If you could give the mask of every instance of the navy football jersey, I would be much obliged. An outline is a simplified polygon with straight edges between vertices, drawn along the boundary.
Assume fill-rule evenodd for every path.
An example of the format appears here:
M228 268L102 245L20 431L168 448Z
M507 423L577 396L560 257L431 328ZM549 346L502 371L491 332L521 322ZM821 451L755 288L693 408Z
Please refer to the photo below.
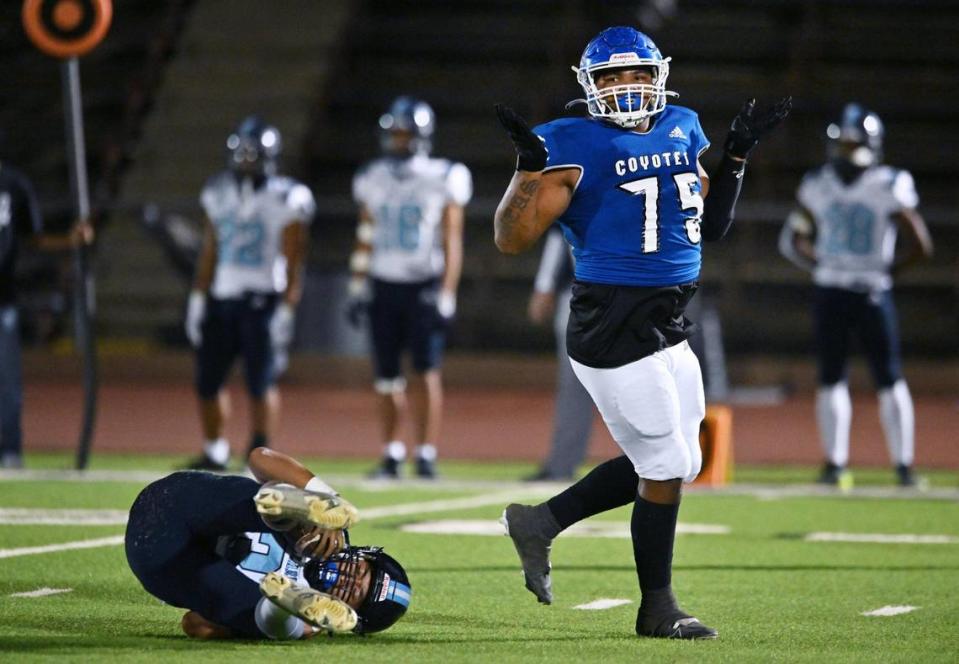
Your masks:
M671 286L696 281L700 271L701 255L700 218L704 207L696 160L710 146L694 111L670 104L655 119L649 132L640 133L590 118L564 118L534 127L534 132L544 139L548 152L547 170L573 167L580 170L580 177L569 207L558 220L575 255L575 277L582 282L637 286Z

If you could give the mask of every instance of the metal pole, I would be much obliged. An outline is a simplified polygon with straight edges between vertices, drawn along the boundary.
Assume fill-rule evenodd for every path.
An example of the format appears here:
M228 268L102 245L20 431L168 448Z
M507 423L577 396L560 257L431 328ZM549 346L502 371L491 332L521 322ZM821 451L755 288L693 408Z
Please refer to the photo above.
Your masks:
M94 283L89 268L87 246L81 242L74 249L74 312L75 342L83 364L83 384L84 402L81 428L77 451L76 464L77 470L86 468L92 443L96 411L97 391L97 360L92 320L94 313ZM62 77L70 182L78 220L89 220L90 208L83 123L81 90L78 58L72 57L62 63Z

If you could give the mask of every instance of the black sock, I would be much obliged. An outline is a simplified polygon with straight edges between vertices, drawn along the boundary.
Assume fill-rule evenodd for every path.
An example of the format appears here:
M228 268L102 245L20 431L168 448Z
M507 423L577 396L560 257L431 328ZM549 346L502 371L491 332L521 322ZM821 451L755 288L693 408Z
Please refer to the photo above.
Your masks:
M666 504L652 503L637 495L635 502L631 523L631 529L634 554L641 591L645 602L647 594L668 588L671 582L671 570L673 547L678 514L679 504Z
M634 501L637 495L638 479L631 461L624 455L602 463L575 484L546 502L549 508L562 530L581 520L608 510L626 505Z
M249 452L258 447L269 447L269 441L267 435L263 433L254 433L251 438L249 448Z

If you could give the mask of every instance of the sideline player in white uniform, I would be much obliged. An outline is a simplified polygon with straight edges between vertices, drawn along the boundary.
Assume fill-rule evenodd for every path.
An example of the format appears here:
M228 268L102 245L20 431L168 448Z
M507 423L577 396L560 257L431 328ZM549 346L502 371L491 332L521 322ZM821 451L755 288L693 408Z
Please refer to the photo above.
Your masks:
M812 272L816 289L814 313L819 371L816 405L817 419L826 460L819 482L848 486L851 478L847 471L852 408L846 376L850 337L854 333L861 343L878 389L880 416L890 456L900 485L911 486L917 484L912 468L914 453L914 414L910 393L901 373L898 322L891 292L893 276L906 267L932 255L933 245L925 223L917 211L918 199L912 176L906 171L880 164L884 129L879 116L857 104L846 105L839 123L830 124L827 130L829 163L806 174L797 192L799 208L791 214L780 236L780 251L794 263ZM897 235L901 231L905 249L896 255Z
M360 208L356 247L351 257L350 320L357 327L368 313L384 455L375 475L397 479L407 449L401 437L406 385L401 366L401 354L408 349L412 362L410 403L417 476L434 478L443 397L440 368L447 331L456 312L456 295L462 269L464 208L472 196L471 172L463 164L429 156L435 123L433 111L425 101L401 95L379 119L383 156L362 167L353 178L353 197Z
M522 564L527 586L543 604L552 602L549 554L553 538L574 522L617 506L632 504L632 543L641 597L634 631L640 636L691 639L715 638L718 633L681 609L671 587L673 546L683 482L693 480L700 470L699 428L706 409L700 366L687 341L692 328L683 311L697 289L701 260L701 242L721 239L731 224L747 158L762 137L785 119L791 104L788 98L764 111L747 102L732 123L718 167L709 178L698 158L710 146L694 110L666 103L669 63L649 37L630 27L610 27L587 44L576 70L590 117L566 117L540 125L533 130L513 110L499 105L496 110L518 153L517 170L495 213L495 245L506 254L528 250L553 222L558 222L577 259L566 345L572 368L591 396L624 456L603 463L567 490L536 506L510 504L503 517Z
M209 469L225 469L231 449L222 432L229 403L223 385L236 356L243 356L247 389L250 396L252 433L248 451L268 444L279 412L279 395L274 381L285 366L287 348L293 336L295 310L302 293L302 273L307 247L309 225L316 208L311 190L292 178L276 175L276 161L281 149L280 132L257 116L249 116L227 140L229 168L209 178L199 198L205 214L203 245L189 302L185 328L189 340L197 350L196 388L199 396L204 442L203 454L190 467Z

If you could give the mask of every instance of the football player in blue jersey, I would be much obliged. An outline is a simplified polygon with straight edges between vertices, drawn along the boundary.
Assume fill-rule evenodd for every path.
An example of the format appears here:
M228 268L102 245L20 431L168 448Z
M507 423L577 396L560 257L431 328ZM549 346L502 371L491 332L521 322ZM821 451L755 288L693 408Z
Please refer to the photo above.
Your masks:
M635 626L638 635L686 639L715 638L718 632L681 610L671 590L671 562L682 484L695 478L702 464L698 436L705 409L700 365L687 344L691 326L683 311L696 290L700 269L701 241L722 239L732 222L747 159L759 140L785 118L792 104L789 98L760 111L750 99L733 120L717 170L709 178L698 159L710 145L693 110L667 103L669 64L649 37L630 27L606 28L587 45L576 72L589 117L560 119L530 129L521 116L501 104L496 110L518 153L517 169L494 215L495 243L504 254L526 251L556 221L572 246L576 264L567 340L568 355L575 373L590 394L625 456L603 463L571 488L536 506L508 505L503 518L521 560L528 587L543 604L552 602L549 555L552 539L574 522L616 506L633 503L631 533L642 598Z
M859 337L878 390L880 420L899 485L912 487L920 483L913 472L914 442L914 414L912 400L901 369L897 316L892 294L893 275L933 254L933 241L917 207L919 198L910 172L882 164L883 123L877 114L855 103L846 106L839 121L827 127L829 163L806 174L797 192L798 208L791 213L780 236L780 252L799 267L811 271L816 288L814 313L820 383L816 396L816 416L826 460L818 481L845 487L851 486L852 477L847 470L852 407L846 376L850 336Z
M189 466L196 469L223 470L230 457L230 446L224 435L224 423L228 412L227 393L222 389L236 356L243 358L251 409L251 437L248 450L267 445L279 413L279 395L276 385L277 375L285 368L287 348L293 336L295 310L301 296L309 225L315 210L314 196L304 184L276 173L276 163L281 151L281 133L258 116L250 116L227 138L228 168L209 178L199 197L205 214L203 243L189 300L184 330L196 351L196 388L199 398L204 441L203 454Z
M131 507L125 538L127 563L146 591L170 605L188 609L180 624L188 636L204 639L241 638L297 639L310 637L319 632L368 634L388 628L406 613L411 597L410 581L401 565L378 547L350 546L345 529L357 520L357 510L322 480L292 458L263 447L250 453L249 467L259 482L240 476L223 476L202 472L178 472L146 486Z

